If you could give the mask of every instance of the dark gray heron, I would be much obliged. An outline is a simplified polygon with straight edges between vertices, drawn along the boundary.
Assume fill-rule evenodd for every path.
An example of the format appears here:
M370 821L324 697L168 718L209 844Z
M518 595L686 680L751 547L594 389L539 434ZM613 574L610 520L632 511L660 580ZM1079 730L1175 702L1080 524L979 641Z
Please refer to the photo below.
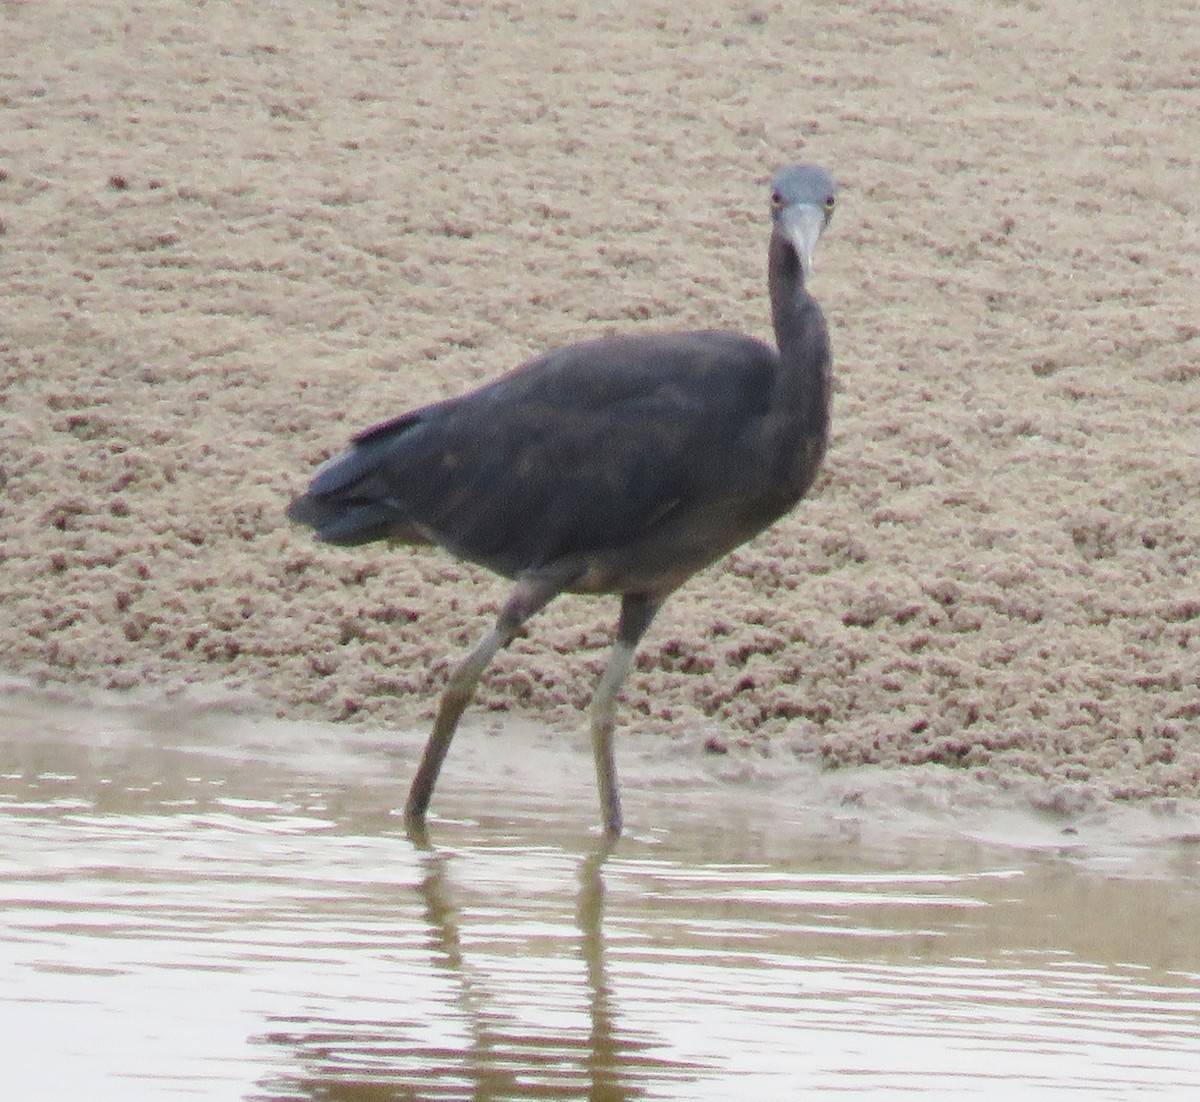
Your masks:
M622 829L612 740L618 694L634 663L636 646L666 598L696 572L764 530L793 507L811 487L827 448L831 396L831 352L823 314L806 287L815 247L833 213L836 187L826 170L804 163L783 169L773 179L767 274L777 350L748 336L716 331L619 336L579 343L547 353L471 393L400 415L354 437L349 448L319 467L306 493L292 501L287 514L333 545L356 545L378 540L435 545L516 582L494 625L452 671L407 801L406 820L410 833L421 834L432 792L459 720L488 664L531 616L562 592L621 596L615 645L593 696L591 730L604 830L612 838Z

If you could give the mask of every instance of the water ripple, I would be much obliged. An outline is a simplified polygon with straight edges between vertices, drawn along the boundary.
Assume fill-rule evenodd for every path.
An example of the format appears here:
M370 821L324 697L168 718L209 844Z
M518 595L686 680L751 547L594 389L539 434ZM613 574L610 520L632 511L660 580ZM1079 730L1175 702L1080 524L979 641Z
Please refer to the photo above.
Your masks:
M326 759L312 772L257 761L251 753L125 745L112 758L65 738L40 740L37 769L22 768L24 750L9 742L0 763L0 1025L9 1055L0 1077L8 1097L244 1098L267 1102L327 1099L557 1099L870 1097L901 1091L930 1098L1026 1096L1070 1091L1087 1098L1190 1097L1200 1090L1200 915L1194 883L1104 877L1061 861L923 837L882 854L854 841L836 846L772 820L773 805L739 799L744 845L723 838L719 862L706 855L704 834L670 827L605 855L576 826L593 815L591 788L507 809L486 792L460 790L436 825L437 848L425 852L408 843L387 791L359 786L362 763ZM464 812L491 802L486 822Z

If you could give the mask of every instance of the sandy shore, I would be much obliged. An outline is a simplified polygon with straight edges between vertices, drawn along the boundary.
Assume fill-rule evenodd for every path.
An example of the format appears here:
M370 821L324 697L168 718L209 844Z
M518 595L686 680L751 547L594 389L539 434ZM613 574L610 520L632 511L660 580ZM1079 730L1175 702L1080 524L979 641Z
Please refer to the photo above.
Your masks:
M436 552L321 549L281 515L315 463L381 416L466 389L557 343L622 330L721 326L766 336L764 182L777 165L803 155L832 167L844 185L838 216L821 249L814 287L831 322L839 375L833 450L815 495L789 519L680 591L646 639L621 718L641 734L750 746L827 765L948 763L1002 786L1037 780L1103 797L1200 796L1200 443L1200 149L1200 12L1162 1L1126 11L1072 0L1042 4L571 4L548 16L501 4L124 3L0 2L0 512L0 669L41 684L167 692L214 684L262 699L281 716L411 725L427 720L452 658L484 628L506 587ZM472 717L480 725L511 716L575 730L610 641L613 601L562 598L497 662Z

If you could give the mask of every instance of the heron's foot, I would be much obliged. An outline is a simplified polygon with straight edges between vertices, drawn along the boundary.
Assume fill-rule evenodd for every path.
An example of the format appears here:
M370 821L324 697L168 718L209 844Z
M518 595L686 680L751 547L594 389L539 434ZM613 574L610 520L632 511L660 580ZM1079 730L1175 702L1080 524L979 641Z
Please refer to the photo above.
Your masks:
M602 835L608 843L615 843L622 833L623 821L620 798L610 753L606 758L603 754L598 756L598 774ZM611 742L604 743L611 749Z
M426 807L415 802L411 795L405 808L404 817L406 833L410 841L416 848L425 850L431 848L429 840L426 819Z

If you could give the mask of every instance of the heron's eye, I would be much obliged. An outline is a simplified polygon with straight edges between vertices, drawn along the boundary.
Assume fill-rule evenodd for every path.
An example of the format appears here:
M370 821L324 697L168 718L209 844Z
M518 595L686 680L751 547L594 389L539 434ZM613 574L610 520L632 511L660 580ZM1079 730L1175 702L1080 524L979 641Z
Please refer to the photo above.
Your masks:
M772 192L771 199L772 208L777 210L784 205L783 197L779 191L776 190Z
M832 194L826 197L823 203L823 207L827 212L831 212L834 209L836 200Z

